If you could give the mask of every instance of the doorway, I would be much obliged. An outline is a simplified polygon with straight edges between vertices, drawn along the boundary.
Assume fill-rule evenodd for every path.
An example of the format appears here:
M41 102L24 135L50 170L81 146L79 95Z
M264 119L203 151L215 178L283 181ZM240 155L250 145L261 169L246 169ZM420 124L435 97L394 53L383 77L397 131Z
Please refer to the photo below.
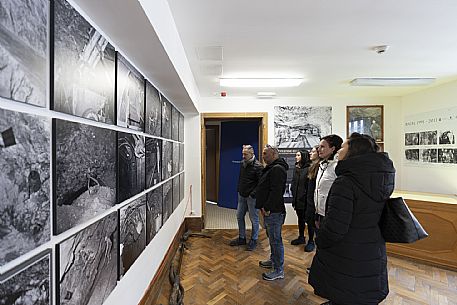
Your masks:
M261 149L267 142L268 137L267 130L267 113L202 113L201 118L201 138L202 144L201 148L202 158L202 203L202 217L203 227L214 228L215 221L224 228L228 228L233 225L236 227L236 216L237 194L236 189L241 158L241 145L246 144L253 144L257 159L261 160Z

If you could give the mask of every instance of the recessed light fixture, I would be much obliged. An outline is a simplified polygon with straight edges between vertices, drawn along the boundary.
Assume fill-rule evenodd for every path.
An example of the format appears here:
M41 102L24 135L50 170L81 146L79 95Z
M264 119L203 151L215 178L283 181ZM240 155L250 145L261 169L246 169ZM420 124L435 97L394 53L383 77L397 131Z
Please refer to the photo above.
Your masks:
M276 95L276 93L274 92L257 92L257 96L258 98L262 98L266 99L275 97Z
M225 87L253 87L264 88L285 87L294 87L298 86L303 82L303 78L220 78L220 86Z
M436 78L425 78L403 77L398 78L355 78L349 83L354 86L415 86L428 85L434 82Z

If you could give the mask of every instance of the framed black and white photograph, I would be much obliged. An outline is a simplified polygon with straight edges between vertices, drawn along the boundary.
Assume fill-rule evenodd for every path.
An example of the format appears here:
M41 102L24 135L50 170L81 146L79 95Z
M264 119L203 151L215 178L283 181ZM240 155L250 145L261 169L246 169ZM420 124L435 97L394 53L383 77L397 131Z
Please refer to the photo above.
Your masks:
M412 133L405 133L405 146L419 145L419 132L414 132Z
M145 147L144 136L128 133L118 132L118 169L119 185L118 202L121 202L141 192L145 189L145 181L146 177L145 173L146 169Z
M49 0L2 0L0 6L0 97L34 105L42 107L47 107L46 97L47 87L47 66L48 32L47 27L49 16Z
M455 135L453 131L451 130L441 130L439 134L439 144L442 145L455 144Z
M52 293L51 262L51 251L47 250L29 260L4 274L0 274L0 304L10 305L36 305L48 305L52 304Z
M437 132L436 130L434 131L428 131L420 132L419 135L419 145L436 145L437 143Z
M86 305L101 304L105 301L116 285L118 276L117 258L118 256L118 223L117 212L113 212L98 221L75 234L58 245L56 250L58 266L58 291L56 295L57 300L57 304L67 305L74 304Z
M180 142L184 142L184 115L181 113L179 113L179 140Z
M163 189L163 205L162 212L163 210L163 215L162 220L163 218L163 224L165 224L165 223L171 215L173 211L173 207L172 194L173 194L172 189L172 181L170 180L168 181L162 185Z
M405 152L405 156L407 161L419 161L419 149L406 149Z
M180 193L179 195L180 189L180 185L179 176L177 176L173 178L173 199L172 197L173 205L173 212L177 208L180 202Z
M300 151L297 149L279 149L280 157L284 158L284 159L287 163L289 167L287 171L286 187L283 195L285 204L286 203L292 203L292 194L291 185L295 168L295 156L297 151Z
M185 195L185 178L184 173L183 173L179 175L180 183L180 190L179 194L180 194L179 200L181 203L184 199Z
M51 120L43 117L8 110L0 109L0 224L0 267L48 241L51 235L50 223L50 171L51 149L50 145L51 135Z
M129 269L140 255L146 246L146 196L141 196L141 197L133 201L126 206L120 209L119 214L120 212L120 258L119 262L120 266L120 276L122 277Z
M441 149L438 149L438 163L444 163L453 164L457 164L457 149L454 149L445 148Z
M158 232L162 226L162 199L163 193L162 186L160 186L147 193L147 215L146 219L147 241L147 245L153 239Z
M53 128L55 158L54 177L55 181L54 196L54 234L59 234L100 214L116 204L116 131L79 123L53 119Z
M347 106L347 138L354 132L365 134L370 136L378 142L383 142L384 138L383 133L384 133L383 116L383 105L368 105L366 106Z
M332 133L332 107L320 107L298 106L275 106L274 109L275 113L274 117L275 139L275 145L279 148L295 149L304 148L309 149L320 143L320 138L324 136Z
M171 138L176 141L180 140L179 139L179 112L176 107L172 106L172 136Z
M157 136L162 136L161 130L162 118L162 105L160 97L160 94L156 88L148 81L146 81L146 109L145 128L145 132L152 135Z
M117 88L116 92L117 102L117 125L137 130L144 131L144 113L145 91L145 80L141 73L124 57L117 51Z
M179 172L185 171L184 170L184 144L179 144Z
M173 154L173 143L169 141L163 140L162 145L162 181L171 177L173 172L173 160L172 162Z
M438 159L437 156L438 156L437 149L421 149L420 152L420 161L428 163L436 163Z
M145 137L146 140L145 145L146 157L145 155L146 167L146 189L150 188L161 181L162 157L161 159L162 144L162 140L154 138Z
M177 142L173 142L172 157L172 175L176 175L179 171L179 169L180 163L179 165L180 157L179 153L180 151L180 144Z
M165 96L161 95L162 111L162 137L167 139L171 139L172 131L172 105Z
M65 0L54 0L54 86L53 99L51 99L51 106L54 110L93 120L110 124L114 124L115 104L115 50L105 37L90 24Z

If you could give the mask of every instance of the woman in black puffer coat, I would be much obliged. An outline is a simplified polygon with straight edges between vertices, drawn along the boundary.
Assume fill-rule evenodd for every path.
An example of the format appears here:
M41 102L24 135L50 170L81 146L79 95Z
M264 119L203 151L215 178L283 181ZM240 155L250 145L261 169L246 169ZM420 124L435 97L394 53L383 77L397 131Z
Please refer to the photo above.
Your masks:
M385 202L390 196L394 189L395 170L392 162L385 153L379 153L375 141L369 136L357 134L352 134L339 151L339 160L336 170L337 177L330 190L326 205L326 214L316 238L317 252L313 260L308 281L313 287L316 294L330 300L324 304L370 305L380 303L388 294L387 260L385 242L381 234L378 224Z

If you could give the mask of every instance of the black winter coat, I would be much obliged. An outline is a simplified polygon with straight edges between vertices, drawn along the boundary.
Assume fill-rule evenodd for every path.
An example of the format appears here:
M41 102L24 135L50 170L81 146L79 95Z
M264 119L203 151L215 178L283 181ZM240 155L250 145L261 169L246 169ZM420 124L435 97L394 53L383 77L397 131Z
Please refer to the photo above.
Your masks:
M263 170L263 166L258 160L254 158L253 162L247 162L244 166L243 161L241 164L237 190L241 196L246 197L250 196L255 199L255 190Z
M284 197L283 196L285 191L286 185L288 165L282 157L274 161L263 169L262 174L256 189L256 208L259 209L263 208L265 211L269 211L273 213L285 213Z
M306 196L307 198L307 205L305 215L305 220L308 224L309 225L310 224L314 226L315 214L316 212L314 198L314 193L316 186L316 178L314 178L308 180L308 187Z
M395 170L391 160L383 153L370 153L339 161L336 170L337 177L330 190L326 205L326 215L321 224L316 240L317 252L313 260L308 280L317 294L339 304L364 305L377 304L383 300L388 294L387 260L385 242L381 234L378 224L385 202L390 196L394 189Z
M308 174L309 164L302 168L295 167L293 178L291 184L291 190L293 198L292 199L292 205L294 209L298 209L305 210L306 208L307 195L308 183L309 180L307 176Z

